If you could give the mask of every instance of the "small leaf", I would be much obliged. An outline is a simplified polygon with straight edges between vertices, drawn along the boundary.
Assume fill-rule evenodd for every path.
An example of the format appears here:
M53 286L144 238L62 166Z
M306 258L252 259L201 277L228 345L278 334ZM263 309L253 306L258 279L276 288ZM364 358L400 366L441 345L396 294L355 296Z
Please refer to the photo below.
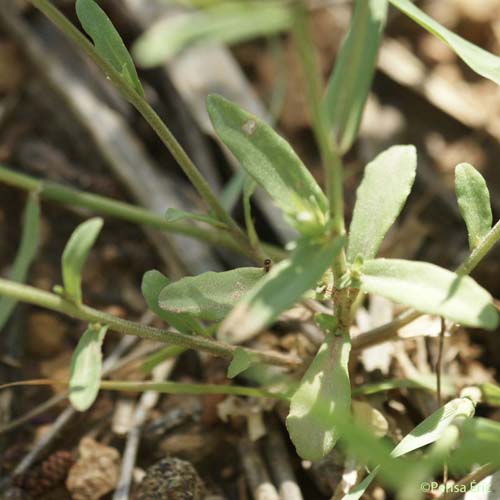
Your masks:
M163 310L159 305L159 297L162 290L170 284L170 280L157 270L150 270L144 274L141 286L141 290L149 309L155 313L159 317L178 330L182 333L189 334L195 333L201 335L205 335L204 328L194 318L187 314L177 314Z
M299 240L296 248L290 257L273 266L263 279L240 301L220 327L218 334L218 338L235 343L241 343L251 338L277 318L279 314L286 310L300 300L307 291L315 286L325 272L331 265L334 257L341 249L344 244L344 239L340 238L333 241L323 242L316 242L309 240Z
M489 192L485 181L481 174L473 167L466 163L460 163L455 170L455 184L457 199L460 211L467 227L469 240L470 249L473 250L481 241L491 228L492 224L492 215Z
M103 220L100 218L93 218L81 224L75 229L67 243L62 256L62 273L65 297L77 304L81 304L82 300L81 283L83 268L89 253L103 225Z
M367 97L370 89L376 64L378 50L386 19L388 4L387 0L356 0L348 34L342 45L327 88L324 103L325 111L330 121L339 150L343 153L349 150L356 137Z
M480 386L480 388L482 395L482 400L486 403L493 406L500 406L500 386L492 383L485 383Z
M233 358L228 368L227 374L228 378L233 378L246 370L256 362L252 355L245 349L238 347L233 354Z
M498 314L493 304L490 294L468 276L459 276L452 272L429 263L394 259L376 259L367 261L363 265L360 280L360 286L363 291L380 295L396 302L411 306L422 312L442 316L465 326L484 328L493 331L498 325Z
M433 35L444 42L473 70L478 74L500 85L500 57L494 55L462 38L443 26L426 14L409 0L389 0L392 4L416 22Z
M214 128L218 136L237 158L247 173L261 186L267 191L273 200L286 214L290 223L300 232L307 234L316 234L324 232L325 215L327 208L327 200L317 183L287 142L281 137L266 123L218 95L209 95L207 102L207 108Z
M76 0L76 12L79 20L86 33L91 37L100 56L107 61L140 96L144 96L144 92L132 59L118 32L106 14L94 0Z
M335 421L346 419L351 406L351 388L349 380L348 367L350 348L349 336L328 335L305 374L298 389L292 397L289 414L286 421L288 431L298 453L301 458L314 461L319 460L329 453L334 446L339 436Z
M30 194L25 207L23 217L21 241L16 256L9 274L9 280L17 282L24 282L31 264L36 255L38 248L39 238L40 209L38 196L35 194ZM5 326L16 305L16 301L8 297L0 297L0 330Z
M259 243L259 239L255 228L252 216L251 203L251 197L256 189L257 185L253 178L247 177L244 184L243 195L243 201L244 215L248 238L253 248L257 248Z
M260 268L247 267L224 272L209 272L193 277L187 277L166 286L161 292L159 298L160 309L172 313L187 313L197 318L212 321L222 321L232 308L264 275L264 270Z
M358 255L366 259L374 258L386 233L398 216L410 192L415 178L416 166L416 151L413 145L406 146L393 146L380 154L366 166L363 179L357 191L357 198L350 228L347 255L349 262L353 262Z
M448 426L452 424L454 420L461 417L470 418L474 415L475 408L473 402L468 398L456 398L447 403L433 413L417 426L399 442L390 455L396 458L423 447L436 441L439 439Z
M274 34L288 29L291 23L290 7L278 2L256 1L245 0L244 2L227 2L199 11L195 10L159 20L138 39L133 48L133 53L140 65L147 67L163 64L185 48L197 44L218 42L232 44L258 37Z
M90 325L80 339L72 357L71 371L69 385L70 392L69 399L74 408L80 411L86 411L94 402L98 394L100 384L102 365L102 355L101 348L108 326Z
M458 398L449 402L434 412L417 426L408 434L404 437L391 453L391 456L396 458L416 450L437 441L445 432L455 419L463 417L470 418L474 415L475 407L471 400L467 398ZM378 473L381 467L375 467L367 477L360 483L353 488L347 495L343 497L343 500L359 500Z

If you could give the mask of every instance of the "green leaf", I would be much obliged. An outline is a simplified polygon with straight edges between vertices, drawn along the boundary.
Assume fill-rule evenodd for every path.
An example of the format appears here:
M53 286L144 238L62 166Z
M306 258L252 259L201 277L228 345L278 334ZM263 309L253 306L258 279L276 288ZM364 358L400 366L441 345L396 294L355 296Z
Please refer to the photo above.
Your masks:
M417 426L407 435L403 438L393 450L391 455L396 458L421 448L438 440L448 426L452 424L455 419L463 417L470 418L474 415L475 407L472 401L468 398L456 398L447 403L433 413Z
M493 304L489 293L468 276L460 276L452 272L429 263L394 259L373 259L365 262L362 267L360 281L361 289L366 292L380 295L402 304L408 305L424 313L439 315L466 326L481 328L492 330L498 326L498 314Z
M240 301L220 327L218 337L227 341L238 343L248 340L277 318L280 313L286 310L302 298L305 292L314 287L321 278L324 272L331 266L334 256L340 251L344 244L344 239L340 238L333 241L317 242L309 240L299 240L296 248L290 257L273 266L263 279Z
M62 258L62 273L65 297L77 304L81 304L82 300L81 283L83 268L89 253L103 225L103 220L100 218L93 218L79 225L72 234L65 247Z
M485 181L481 174L472 166L466 163L460 163L455 170L455 184L457 199L460 211L465 222L468 232L470 250L473 250L481 241L491 228L492 224L492 215L489 192Z
M245 371L256 362L255 358L247 350L240 347L237 347L233 355L230 365L229 365L227 374L228 378L233 378Z
M234 305L265 275L262 268L247 267L224 272L209 272L193 277L187 277L167 285L161 292L159 298L159 305L162 310L172 313L184 313L200 319L211 321L220 321L225 318Z
M69 385L70 392L69 399L74 408L80 411L86 411L94 402L98 394L100 384L102 365L102 355L101 348L108 326L90 325L80 339L72 357L71 371Z
M335 421L346 419L350 410L351 398L351 390L348 371L348 364L350 349L350 341L348 335L342 336L329 334L304 376L298 389L292 397L289 414L286 421L287 428L299 456L305 459L315 461L324 457L334 446L339 436Z
M498 385L490 383L485 383L480 386L481 391L482 395L482 400L486 403L493 406L500 406L500 388Z
M182 333L187 334L195 333L201 335L205 335L204 329L199 322L188 314L176 313L169 312L159 307L159 298L161 291L171 283L169 279L157 270L150 270L145 273L142 280L141 289L143 295L146 301L148 308L152 311L159 317L178 330Z
M471 400L467 398L456 398L434 412L417 426L408 434L404 437L391 453L392 457L397 458L423 447L436 441L442 436L455 419L462 418L470 418L474 415L475 407ZM343 497L343 500L359 500L378 473L381 468L375 467L367 477L360 483L353 488L348 494Z
M207 108L214 128L218 136L237 158L247 173L268 192L272 199L285 213L290 223L300 232L306 234L318 234L324 232L325 214L327 210L327 199L313 177L287 142L281 137L266 123L218 95L209 95L207 102Z
M444 42L473 70L480 75L500 85L500 57L490 53L462 38L444 27L422 11L409 0L389 0L392 4L420 25L429 32Z
M253 178L247 177L244 184L243 193L243 203L245 223L249 240L253 248L257 248L259 244L259 240L254 224L252 216L251 203L251 197L256 189L257 185Z
M356 0L348 34L341 48L328 85L324 101L325 111L332 127L339 150L343 153L349 150L356 138L366 100L370 89L376 64L378 50L387 15L388 0Z
M21 283L25 281L30 266L36 255L38 248L39 238L40 209L38 196L35 194L30 194L25 207L23 217L21 241L16 256L9 274L9 280ZM16 305L16 301L7 297L0 297L0 330L5 326Z
M288 29L291 24L291 16L289 7L281 2L253 1L246 0L242 2L228 2L216 5L203 11L193 11L160 20L149 29L138 39L133 48L133 53L139 64L145 67L150 67L161 64L170 59L183 49L195 44L218 42L233 44L254 38L277 33Z
M100 56L108 62L121 76L141 97L145 95L132 59L118 32L106 14L94 0L76 0L76 12L79 20L86 33L91 37Z
M366 259L374 258L385 235L398 216L411 190L415 178L416 166L416 151L413 145L405 146L394 146L381 153L371 162L366 166L363 179L357 191L357 198L350 228L347 255L349 262L353 262L358 255Z

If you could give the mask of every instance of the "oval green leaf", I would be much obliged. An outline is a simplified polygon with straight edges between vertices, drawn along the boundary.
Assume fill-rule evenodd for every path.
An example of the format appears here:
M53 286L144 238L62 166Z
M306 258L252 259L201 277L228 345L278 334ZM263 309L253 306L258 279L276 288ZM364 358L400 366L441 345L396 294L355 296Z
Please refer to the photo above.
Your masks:
M107 61L139 95L144 96L144 92L132 59L121 37L109 18L94 0L76 0L76 12L79 20L86 33L91 37L100 56Z
M71 371L69 385L70 392L69 397L70 401L74 408L80 411L86 411L94 402L98 394L101 379L102 363L102 355L101 348L108 326L90 325L80 339L72 357Z
M299 240L296 248L290 257L273 266L265 276L237 305L221 326L218 332L218 338L234 343L240 343L250 339L277 318L279 314L295 304L309 290L314 287L332 263L334 257L341 249L345 243L344 239L340 238L332 241L322 242L316 242L309 240Z
M100 218L93 218L81 224L75 229L67 243L62 256L62 273L65 297L73 302L77 304L81 304L82 300L81 284L83 268L89 253L98 236L104 221Z
M374 258L385 235L398 216L411 190L415 177L417 160L415 147L410 145L400 145L391 147L378 155L375 159L366 166L363 179L357 191L357 197L350 227L347 257L351 263L358 256L368 259Z
M264 275L263 268L247 267L224 272L209 272L193 277L187 277L166 286L161 292L159 298L159 305L162 310L177 314L181 313L188 314L200 319L217 322L223 320L232 308Z
M345 421L350 410L351 400L351 389L348 371L348 365L350 349L349 335L334 335L330 334L319 350L304 376L298 389L292 397L286 424L291 439L294 444L298 454L301 458L313 461L319 460L332 450L339 436L335 421Z
M426 14L409 0L389 0L392 4L416 22L433 35L444 42L473 70L480 75L500 85L500 57L492 54L457 35L443 26Z
M460 276L450 271L429 263L394 259L375 259L365 261L361 269L360 288L366 292L380 295L402 304L408 305L422 312L442 316L465 326L481 328L492 330L498 326L498 314L489 293L468 276Z
M481 174L472 166L466 163L460 163L455 170L455 185L458 205L467 228L470 249L473 250L481 241L491 228L493 219L492 214L489 191L485 181Z
M364 0L354 2L354 10L348 34L342 46L329 81L324 101L325 111L330 122L339 150L343 153L350 149L356 137L367 97L370 89L376 65L378 50L386 19L388 4L388 0Z
M263 121L218 95L209 95L207 102L207 108L214 128L218 136L239 161L247 173L261 186L267 191L273 200L285 213L291 225L304 234L316 234L324 232L325 215L328 205L324 194L310 173L288 143Z
M178 314L167 311L159 307L159 298L161 291L171 283L169 279L157 270L150 270L145 273L142 280L141 290L149 309L155 313L159 317L178 330L182 333L189 334L195 333L201 335L205 334L204 329L196 319L187 314Z

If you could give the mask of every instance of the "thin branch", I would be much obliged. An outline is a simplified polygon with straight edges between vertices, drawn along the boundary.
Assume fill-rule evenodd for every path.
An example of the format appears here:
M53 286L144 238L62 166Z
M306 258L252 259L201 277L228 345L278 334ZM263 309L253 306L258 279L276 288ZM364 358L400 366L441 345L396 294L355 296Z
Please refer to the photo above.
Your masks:
M174 331L156 328L122 319L84 305L78 306L57 295L29 286L9 281L4 279L0 279L0 295L11 297L19 301L53 310L74 318L92 323L100 323L119 333L133 335L138 337L151 339L209 353L226 358L232 358L237 346L227 344L205 337L184 334ZM290 367L301 366L301 361L298 357L267 351L260 351L246 348L249 354L264 363Z

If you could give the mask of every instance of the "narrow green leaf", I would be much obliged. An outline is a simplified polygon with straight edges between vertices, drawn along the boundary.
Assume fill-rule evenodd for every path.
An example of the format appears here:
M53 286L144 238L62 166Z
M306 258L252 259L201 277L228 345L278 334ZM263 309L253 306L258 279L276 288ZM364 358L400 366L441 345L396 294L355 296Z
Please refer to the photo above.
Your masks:
M387 15L388 0L356 0L348 34L341 48L328 85L324 102L325 111L330 121L339 150L343 153L350 149L356 137L367 97L370 89L375 69L378 50Z
M189 334L195 333L201 335L205 334L204 329L196 319L187 314L169 312L159 307L159 298L161 291L171 283L169 279L157 270L150 270L145 273L142 280L141 290L149 309L155 313L159 317L178 330L182 333Z
M467 398L456 398L434 412L417 426L408 434L404 437L391 453L392 457L397 458L437 441L444 433L454 420L460 418L470 418L474 415L475 407L471 400ZM375 467L367 477L360 483L353 488L348 494L343 497L343 500L359 500L379 472L380 467Z
M429 32L444 42L473 70L480 75L500 85L500 57L496 56L464 39L454 33L443 26L426 14L409 0L389 0L392 4L420 25Z
M280 2L256 1L247 0L242 2L228 2L217 5L202 11L193 11L160 20L151 27L138 39L133 48L133 53L139 64L145 67L150 67L161 64L170 59L183 49L192 45L216 41L223 43L232 44L262 36L271 35L288 29L291 24L290 7Z
M461 417L466 418L470 418L474 415L475 407L472 401L468 398L456 398L447 403L433 413L417 426L399 442L390 455L396 458L428 445L438 440L449 425L456 419Z
M81 304L82 300L81 284L83 268L89 253L103 225L103 220L100 218L93 218L81 224L75 229L67 243L62 256L62 273L65 297L77 304Z
M144 92L132 59L121 37L109 18L94 0L76 0L76 12L79 20L86 33L91 37L100 56L108 62L139 95L144 96Z
M350 227L347 257L351 263L358 255L366 259L375 257L385 235L398 216L411 190L415 177L417 159L415 147L410 145L404 146L394 146L381 153L371 162L366 166L363 179L357 191L357 198Z
M460 211L467 227L470 249L473 250L481 241L491 228L493 219L491 209L489 192L485 181L481 174L472 166L466 163L460 163L455 170L455 184L457 199Z
M245 349L238 347L235 351L227 372L228 378L233 378L246 370L256 362L256 361L249 352Z
M324 272L331 266L334 256L340 251L344 244L344 239L340 238L333 241L323 242L316 242L309 240L299 240L296 248L290 257L273 266L265 276L236 306L220 327L218 337L227 341L238 343L248 340L277 318L280 313L286 310L295 303L320 280Z
M442 316L465 326L484 328L493 331L498 325L498 314L493 304L489 293L468 276L459 276L452 272L429 263L394 259L372 259L364 262L361 271L360 284L363 291L383 296L396 302L411 306L422 312Z
M21 240L16 256L9 274L9 280L21 283L25 281L30 266L37 253L39 238L40 208L38 196L35 194L30 194L25 207L23 216ZM0 297L0 330L5 326L16 305L16 301L7 297Z
M480 386L481 391L482 395L482 400L486 403L493 406L500 406L500 386L490 383L485 383Z
M100 384L102 365L102 355L101 348L108 326L90 325L80 339L72 357L71 371L69 385L70 392L69 399L74 408L80 411L86 411L94 402L98 394Z
M243 203L245 223L249 240L253 248L257 248L259 244L259 240L254 224L252 216L251 203L251 197L256 189L257 185L253 178L247 177L244 184L243 195Z
M263 268L246 267L224 272L208 272L197 276L184 278L168 285L161 292L159 298L159 307L165 311L172 313L185 313L197 318L210 321L220 321L225 318L231 309L264 275Z
M339 436L335 421L346 419L350 410L351 398L351 388L349 380L348 367L350 348L349 335L333 335L329 334L304 376L298 389L292 397L289 414L286 421L287 429L299 455L304 459L315 461L324 457L334 446Z
M214 128L218 136L237 158L247 173L268 192L272 199L285 213L291 225L304 234L318 234L324 231L325 216L328 201L313 177L287 142L281 137L266 123L218 95L209 95L207 102L207 108Z
M247 174L242 170L238 170L225 185L219 197L221 204L226 211L232 212L236 205L243 191Z

